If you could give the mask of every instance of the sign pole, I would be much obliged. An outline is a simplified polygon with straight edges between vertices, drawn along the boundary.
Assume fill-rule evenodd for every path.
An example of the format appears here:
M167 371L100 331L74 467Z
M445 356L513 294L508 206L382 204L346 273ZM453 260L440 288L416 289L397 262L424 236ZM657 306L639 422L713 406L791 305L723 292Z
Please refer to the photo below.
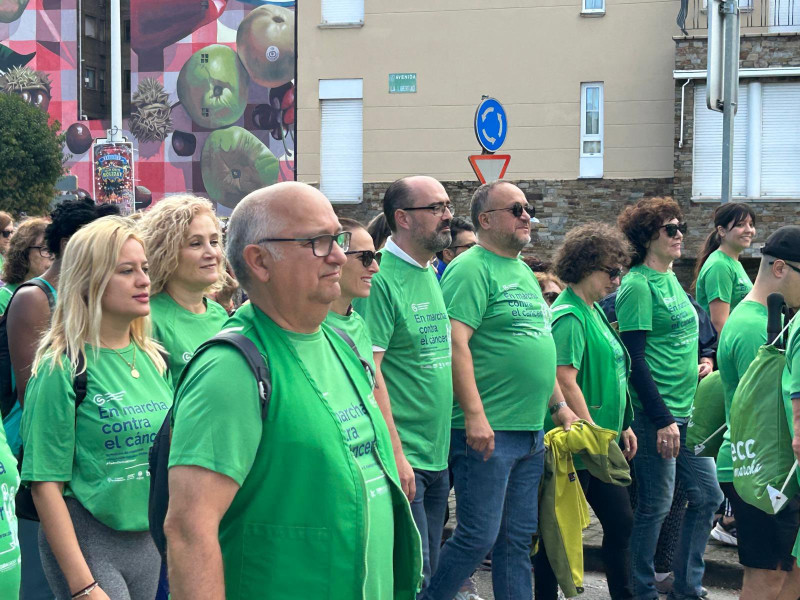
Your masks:
M723 20L724 39L723 78L723 128L722 161L721 202L726 203L732 200L733 167L734 119L738 101L739 28L739 11L736 0L725 0L720 7L720 15Z
M110 25L111 47L111 125L108 134L109 142L122 142L122 78L120 6L120 0L111 0L111 16Z

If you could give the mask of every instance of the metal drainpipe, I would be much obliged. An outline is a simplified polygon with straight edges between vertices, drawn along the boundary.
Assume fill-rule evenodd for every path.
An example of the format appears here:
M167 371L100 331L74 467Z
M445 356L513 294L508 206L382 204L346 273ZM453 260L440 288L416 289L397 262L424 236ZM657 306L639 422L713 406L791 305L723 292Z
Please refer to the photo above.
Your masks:
M681 88L681 102L680 125L680 137L678 146L680 150L683 146L683 134L684 112L684 107L685 87L692 81L688 78Z
M82 43L82 0L78 0L77 9L77 20L78 24L77 31L77 45L78 63L77 67L78 71L78 120L81 121L83 116L82 104L83 74Z

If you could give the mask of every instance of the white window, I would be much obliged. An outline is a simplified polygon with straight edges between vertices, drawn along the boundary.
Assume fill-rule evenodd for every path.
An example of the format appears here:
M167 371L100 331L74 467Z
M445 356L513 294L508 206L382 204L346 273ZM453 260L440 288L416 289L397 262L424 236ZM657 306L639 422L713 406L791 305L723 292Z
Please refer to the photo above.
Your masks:
M785 31L790 32L800 30L800 3L795 0L769 0L769 32L780 32Z
M357 25L362 25L364 21L364 0L322 0L322 25L338 26Z
M582 14L587 15L601 15L605 13L605 0L582 0Z
M796 110L800 103L800 81L762 83L757 80L750 80L739 87L739 105L734 125L733 196L769 199L800 198L800 113ZM692 194L694 198L719 198L721 187L722 114L708 109L705 104L705 85L699 84L695 89L693 160L693 187Z
M359 79L342 79L338 80L319 80L319 96L321 109L320 184L320 189L332 203L360 203L363 199L363 81Z
M603 82L594 82L581 84L581 109L580 162L580 177L586 177L595 178L603 176L603 155L604 151L603 124Z
M84 21L84 29L86 37L94 38L98 38L97 21L93 16L86 15Z
M86 89L95 90L97 89L97 73L95 69L91 68L85 68L84 73L84 86Z

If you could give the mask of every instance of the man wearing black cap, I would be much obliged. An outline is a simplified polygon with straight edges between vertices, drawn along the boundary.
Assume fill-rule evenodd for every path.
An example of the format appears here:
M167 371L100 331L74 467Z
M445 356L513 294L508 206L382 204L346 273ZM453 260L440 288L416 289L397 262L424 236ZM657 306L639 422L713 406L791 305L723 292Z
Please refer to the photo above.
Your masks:
M736 519L739 561L744 566L744 580L740 599L773 600L777 598L797 598L800 594L800 571L791 553L800 524L800 502L795 498L776 515L770 515L743 501L736 492L733 485L733 462L729 435L727 431L717 459L717 469L720 486L731 504ZM753 288L735 308L721 333L717 357L725 397L727 421L730 428L730 411L733 397L739 382L767 338L767 298L771 293L780 292L790 308L797 309L800 303L800 226L786 226L779 229L769 237L762 251L761 265ZM793 369L796 381L800 376L800 353L797 341L798 335L794 335L794 353L797 364ZM794 390L800 398L800 385ZM784 383L790 382L789 376L784 376Z

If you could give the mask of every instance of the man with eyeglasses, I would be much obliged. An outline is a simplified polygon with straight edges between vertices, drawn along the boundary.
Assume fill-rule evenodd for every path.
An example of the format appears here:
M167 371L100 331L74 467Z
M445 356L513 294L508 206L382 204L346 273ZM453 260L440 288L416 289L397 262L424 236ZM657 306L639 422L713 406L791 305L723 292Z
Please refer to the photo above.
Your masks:
M381 252L380 271L373 277L370 297L354 299L353 306L367 324L372 341L378 381L376 396L390 429L403 488L411 502L412 513L422 538L425 585L436 568L449 492L448 461L450 418L453 403L451 361L450 326L440 288L431 262L437 252L449 247L452 241L450 228L454 209L443 186L432 177L416 176L401 179L391 184L384 195L383 210L392 233Z
M352 232L342 230L329 201L317 190L302 183L284 182L251 193L235 207L228 226L227 255L236 277L251 299L225 325L249 338L268 361L272 392L263 418L257 383L242 353L223 344L213 345L189 362L175 396L169 466L170 499L164 529L168 541L171 596L175 600L203 598L252 599L260 596L278 599L347 598L366 600L389 598L413 600L421 575L420 543L407 500L399 483L389 433L373 396L371 379L351 347L323 320L340 293L340 278Z
M518 187L502 180L480 186L471 199L471 217L478 234L478 245L466 251L445 270L441 284L452 326L454 393L457 404L453 410L450 458L458 510L458 522L453 535L444 546L438 568L424 596L425 600L450 600L486 555L491 552L494 595L499 598L532 598L529 549L538 525L537 491L544 466L543 426L548 407L555 421L568 429L577 416L568 408L556 380L556 353L551 331L551 316L533 273L518 254L529 242L534 210Z
M440 279L447 265L453 261L458 256L473 246L477 244L477 240L474 227L468 220L460 217L456 217L452 219L450 226L452 241L450 245L436 254L437 260L436 268L437 272L437 277Z

